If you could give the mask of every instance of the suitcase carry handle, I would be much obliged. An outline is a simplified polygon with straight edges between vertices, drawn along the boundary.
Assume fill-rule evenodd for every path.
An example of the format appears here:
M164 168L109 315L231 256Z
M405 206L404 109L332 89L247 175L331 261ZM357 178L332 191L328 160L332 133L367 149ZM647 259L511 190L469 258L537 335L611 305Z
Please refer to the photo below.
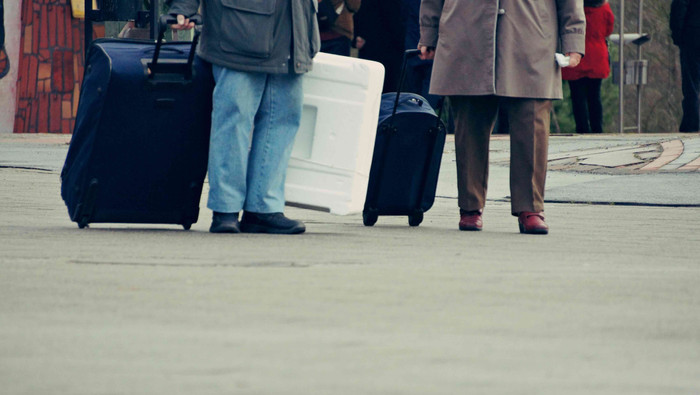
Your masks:
M171 14L165 14L160 16L159 21L159 37L161 37L167 29L169 25L177 24L177 15ZM195 14L187 18L191 21L189 22L194 22L196 26L201 26L203 23L202 16L199 14Z
M167 29L168 25L176 24L177 20L176 16L170 15L160 15L158 27L158 36L152 62L149 67L151 71L148 78L153 79L154 75L159 71L158 66L158 62L161 50L165 32ZM193 39L184 73L187 80L191 79L192 75L192 66L194 59L196 47L201 33L199 29L195 29L195 33ZM202 26L202 20L201 15L195 14L189 18L191 22L194 22L198 26Z

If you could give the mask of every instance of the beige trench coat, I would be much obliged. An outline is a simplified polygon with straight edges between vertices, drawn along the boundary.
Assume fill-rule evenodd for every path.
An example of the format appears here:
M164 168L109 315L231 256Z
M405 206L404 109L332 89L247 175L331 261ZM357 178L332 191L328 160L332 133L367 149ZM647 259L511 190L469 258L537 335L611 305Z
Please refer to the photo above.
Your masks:
M555 60L554 52L576 52L584 54L585 46L585 18L582 0L422 0L420 15L421 33L420 45L436 48L430 93L441 95L494 95L508 97L550 99L562 99L560 69Z

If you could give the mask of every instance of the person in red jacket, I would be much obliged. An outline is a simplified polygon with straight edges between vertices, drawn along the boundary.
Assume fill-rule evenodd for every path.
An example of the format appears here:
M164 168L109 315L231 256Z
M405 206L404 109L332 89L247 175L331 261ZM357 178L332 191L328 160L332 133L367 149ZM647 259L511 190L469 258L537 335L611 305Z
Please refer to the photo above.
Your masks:
M610 62L606 38L613 32L614 16L607 0L584 0L584 10L586 18L585 56L577 67L572 68L568 67L562 69L562 78L568 81L571 93L571 98L577 133L603 133L603 110L601 100L601 89L602 79L607 78L610 72Z

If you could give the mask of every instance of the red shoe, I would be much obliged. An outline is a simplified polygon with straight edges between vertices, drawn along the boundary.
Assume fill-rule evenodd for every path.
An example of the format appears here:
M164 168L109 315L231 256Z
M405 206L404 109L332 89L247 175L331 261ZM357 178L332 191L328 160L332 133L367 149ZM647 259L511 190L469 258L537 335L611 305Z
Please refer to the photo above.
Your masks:
M520 212L518 216L518 220L520 231L520 233L531 234L548 234L548 227L544 220L544 216L542 212Z
M478 231L482 230L483 225L482 216L482 210L470 211L464 211L460 210L459 230L464 231Z

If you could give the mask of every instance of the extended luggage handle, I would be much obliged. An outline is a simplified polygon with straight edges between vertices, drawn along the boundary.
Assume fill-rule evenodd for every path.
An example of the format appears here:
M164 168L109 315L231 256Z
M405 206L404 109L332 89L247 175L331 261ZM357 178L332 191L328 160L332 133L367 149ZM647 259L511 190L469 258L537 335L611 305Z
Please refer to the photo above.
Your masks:
M418 49L405 50L403 55L401 71L397 88L397 90L391 117L389 123L390 123L389 128L390 130L393 126L393 119L396 114L399 104L400 100L400 96L402 92L402 88L405 81L408 60L413 57L420 55L421 51ZM440 127L444 101L444 97L440 99L440 103L437 116L436 128L439 129ZM419 104L422 105L422 102Z
M177 19L175 15L160 15L158 26L158 36L152 62L149 66L151 72L148 77L152 79L157 72L161 70L158 69L158 62L163 41L168 25L177 24ZM187 66L185 69L185 78L189 80L192 76L192 66L194 59L196 46L197 46L201 32L200 29L196 28L187 62ZM188 18L190 21L195 23L196 26L202 26L202 17L198 13Z
M400 96L403 85L405 80L406 74L407 63L409 59L420 54L420 50L416 49L411 50L406 50L403 55L402 66L395 99L394 106L392 113L392 119L394 115L395 116L399 103Z

